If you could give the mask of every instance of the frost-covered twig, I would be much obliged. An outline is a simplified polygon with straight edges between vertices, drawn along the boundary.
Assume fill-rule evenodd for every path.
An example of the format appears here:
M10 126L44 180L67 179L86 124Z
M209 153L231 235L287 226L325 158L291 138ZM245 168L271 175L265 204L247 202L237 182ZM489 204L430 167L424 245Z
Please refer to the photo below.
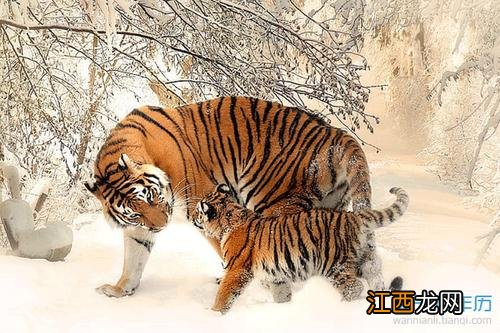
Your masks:
M25 194L25 199L30 205L30 206L35 213L39 213L48 197L48 195L51 185L51 180L47 178L43 178L38 180L28 194Z
M476 266L480 264L483 259L484 261L484 259L488 252L491 248L493 244L493 242L500 233L500 226L498 226L494 228L494 229L487 233L483 235L478 237L477 240L478 241L485 239L485 243L484 245L479 252L476 258L475 263Z
M445 90L448 84L451 79L457 80L461 74L465 73L473 69L480 69L485 63L488 60L484 58L481 58L477 60L470 60L465 62L461 65L454 71L445 71L442 75L439 81L431 90L428 97L429 99L433 97L436 92L437 94L437 99L440 106L442 105L442 94Z
M130 85L133 80L147 88L149 82L174 96L177 104L191 102L223 95L250 95L322 113L338 125L354 132L363 127L372 130L379 119L365 110L371 88L361 83L360 74L369 66L359 50L363 37L360 30L364 7L362 3L341 5L342 1L328 0L320 3L243 1L237 0L108 0L71 0L60 2L22 1L27 6L19 16L10 9L20 6L19 2L1 2L0 8L9 7L0 14L0 56L5 66L0 67L0 140L20 167L27 171L31 181L65 170L66 187L75 186L84 172L90 172L91 159L99 148L106 131L118 119L109 105L117 91L133 92L141 104L145 92ZM359 138L366 144L367 139Z
M489 116L487 122L479 134L477 139L477 143L467 175L469 183L472 179L472 178L482 147L486 139L486 135L487 135L490 129L494 132L496 131L500 123L500 111L499 107L500 103L500 94L499 94L495 103L491 108Z

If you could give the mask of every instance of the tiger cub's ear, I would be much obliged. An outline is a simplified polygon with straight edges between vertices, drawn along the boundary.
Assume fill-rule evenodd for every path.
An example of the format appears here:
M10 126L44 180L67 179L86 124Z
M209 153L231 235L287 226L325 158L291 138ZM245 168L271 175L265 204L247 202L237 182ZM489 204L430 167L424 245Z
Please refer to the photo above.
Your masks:
M85 184L84 185L88 191L94 194L97 190L98 189L97 185L95 181L87 181L83 183Z
M218 186L217 184L216 190L217 192L225 194L230 194L231 192L230 187L226 184L219 184Z
M132 169L132 170L137 168L137 163L130 159L127 154L121 154L121 155L118 161L118 165L120 169L121 170L123 171L127 170Z
M201 203L201 207L202 211L207 217L209 219L214 219L217 215L216 210L214 206L203 201Z

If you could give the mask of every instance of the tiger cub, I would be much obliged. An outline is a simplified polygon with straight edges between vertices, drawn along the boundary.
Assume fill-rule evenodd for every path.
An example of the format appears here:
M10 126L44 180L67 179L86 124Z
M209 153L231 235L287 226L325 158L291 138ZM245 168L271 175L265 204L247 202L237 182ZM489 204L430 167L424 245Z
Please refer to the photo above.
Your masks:
M273 288L274 301L283 302L283 296L289 300L291 296L290 282L302 281L314 275L324 276L340 291L344 300L349 301L360 297L363 290L360 268L364 260L362 254L367 241L367 236L373 229L387 225L399 218L407 208L409 200L407 193L401 188L393 188L389 191L397 196L396 201L388 208L381 210L367 209L355 212L337 212L330 209L318 208L294 214L274 217L262 217L254 212L234 202L227 185L218 185L215 191L209 194L197 204L193 223L209 237L213 237L221 242L221 248L225 267L225 274L221 281L214 305L212 309L224 313L229 310L235 299L255 276L263 276L263 282ZM398 276L391 285L392 289L401 289L402 280Z

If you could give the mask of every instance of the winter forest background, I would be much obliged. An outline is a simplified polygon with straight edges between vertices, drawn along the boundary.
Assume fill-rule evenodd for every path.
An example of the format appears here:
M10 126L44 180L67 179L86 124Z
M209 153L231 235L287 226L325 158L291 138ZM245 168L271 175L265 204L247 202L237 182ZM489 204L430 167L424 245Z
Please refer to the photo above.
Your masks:
M21 194L28 198L36 184L50 184L47 200L35 217L35 225L46 225L56 221L71 224L81 213L99 213L100 205L84 189L82 182L90 178L94 159L107 134L117 121L139 104L153 104L171 107L224 95L249 95L300 107L322 115L334 126L346 128L362 142L369 156L382 156L392 150L403 156L410 156L451 193L460 197L460 205L485 217L483 221L498 231L500 202L500 64L500 0L264 0L0 0L0 163L17 166L21 173ZM6 252L9 242L0 223L0 252ZM0 173L0 202L11 196ZM500 269L497 262L492 265L496 272Z
M107 133L119 119L137 105L148 103L169 107L222 95L238 94L255 96L305 108L329 118L334 126L347 128L364 143L367 151L381 148L371 133L389 125L442 182L448 184L471 204L497 219L500 200L499 124L500 116L500 1L430 0L241 1L81 0L1 0L0 8L0 160L21 167L23 192L27 194L39 179L50 179L52 185L48 201L35 221L63 220L70 223L77 214L100 209L82 188L80 180L89 178L94 158ZM370 97L378 101L367 108Z

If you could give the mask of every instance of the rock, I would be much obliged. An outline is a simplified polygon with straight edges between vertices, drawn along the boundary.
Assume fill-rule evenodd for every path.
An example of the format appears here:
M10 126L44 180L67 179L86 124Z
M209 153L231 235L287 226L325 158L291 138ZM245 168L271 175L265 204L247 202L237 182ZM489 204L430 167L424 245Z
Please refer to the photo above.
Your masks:
M34 231L33 212L31 206L25 201L18 199L9 199L0 204L0 217L6 231L8 239L14 254L23 257L30 258L45 259L51 261L59 261L64 259L71 251L73 239L73 232L67 225L60 223L50 224L47 226Z
M61 261L68 255L72 247L73 235L72 230L64 224L51 224L46 227L30 232L20 234L19 241L19 247L15 253L21 257L32 258L46 259L50 261Z

